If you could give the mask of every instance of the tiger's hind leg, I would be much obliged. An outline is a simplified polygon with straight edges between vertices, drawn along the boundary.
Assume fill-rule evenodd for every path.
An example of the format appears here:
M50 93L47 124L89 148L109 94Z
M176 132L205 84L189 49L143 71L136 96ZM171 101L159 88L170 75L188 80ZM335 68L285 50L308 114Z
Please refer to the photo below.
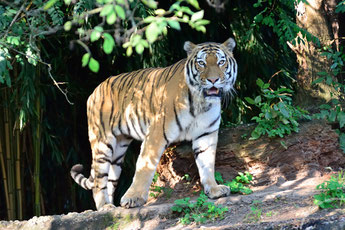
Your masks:
M114 200L114 193L118 183L118 180L121 174L124 157L127 149L132 140L124 136L120 136L115 139L117 139L117 143L115 149L112 159L109 171L108 183L107 188L108 186L108 192L109 200L112 204Z
M116 139L112 137L113 141L112 145L110 144L99 141L91 144L93 157L91 174L94 179L94 187L92 188L93 196L97 210L101 209L105 204L111 204L108 194L108 188L107 188L109 173L111 162L113 155L113 150L116 145Z

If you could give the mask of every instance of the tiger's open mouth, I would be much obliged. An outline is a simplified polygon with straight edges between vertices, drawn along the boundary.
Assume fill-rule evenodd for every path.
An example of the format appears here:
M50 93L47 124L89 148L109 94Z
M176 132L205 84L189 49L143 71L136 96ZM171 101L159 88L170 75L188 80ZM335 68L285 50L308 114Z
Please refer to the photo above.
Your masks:
M212 87L208 89L204 89L204 96L207 97L215 96L216 97L221 97L221 90L215 87Z

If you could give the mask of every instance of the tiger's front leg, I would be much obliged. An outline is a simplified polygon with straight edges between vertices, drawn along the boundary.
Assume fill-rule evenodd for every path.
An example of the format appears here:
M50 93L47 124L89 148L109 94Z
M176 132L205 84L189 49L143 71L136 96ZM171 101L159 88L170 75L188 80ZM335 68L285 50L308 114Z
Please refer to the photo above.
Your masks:
M223 185L218 185L215 180L214 173L216 151L218 136L218 130L213 132L206 135L202 135L198 137L193 140L193 150L200 177L200 180L204 188L204 192L209 198L214 199L230 195L230 187Z
M121 199L120 203L122 207L128 208L141 206L145 204L148 198L149 188L152 182L153 177L162 154L167 146L167 142L162 135L153 134L155 135L148 135L141 145L141 149L136 165L136 169L133 181L130 187Z

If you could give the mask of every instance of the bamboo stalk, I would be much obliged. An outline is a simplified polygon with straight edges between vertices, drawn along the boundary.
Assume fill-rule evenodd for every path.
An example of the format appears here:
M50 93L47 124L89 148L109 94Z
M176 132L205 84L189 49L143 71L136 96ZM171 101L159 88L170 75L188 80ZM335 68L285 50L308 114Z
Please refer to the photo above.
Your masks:
M15 132L16 142L16 163L15 161L16 167L16 182L17 208L17 216L19 220L22 220L23 218L22 196L21 179L21 162L20 135L19 125L17 123Z
M7 106L5 106L4 109L4 121L5 131L6 161L7 166L8 186L9 206L9 211L10 215L9 216L9 220L11 220L15 219L15 207L14 182L14 176L13 159L11 156L12 149L11 146L10 138L11 134L10 127L10 123L9 110ZM8 102L7 91L6 89L5 92L5 102Z
M6 202L7 216L8 220L10 216L10 207L9 196L7 184L8 184L6 173L5 162L4 163L3 149L1 137L0 138L0 160L2 175L4 187L5 198Z
M13 156L15 159L14 165L15 167L15 181L16 209L17 219L22 220L23 218L22 195L21 176L21 144L20 125L21 121L20 114L19 93L17 90L15 95L16 105L16 109L18 116L14 125L14 139L12 145L13 143ZM17 61L14 65L13 72L13 76L17 81L18 77L18 64Z
M34 177L35 192L34 203L34 212L36 216L40 216L41 214L40 193L40 157L41 143L40 145L41 137L41 108L40 101L39 86L37 88L38 90L38 94L36 98L36 106L37 120L36 131L34 141L34 148L35 148L34 152L35 156ZM38 86L39 79L37 76L37 84Z

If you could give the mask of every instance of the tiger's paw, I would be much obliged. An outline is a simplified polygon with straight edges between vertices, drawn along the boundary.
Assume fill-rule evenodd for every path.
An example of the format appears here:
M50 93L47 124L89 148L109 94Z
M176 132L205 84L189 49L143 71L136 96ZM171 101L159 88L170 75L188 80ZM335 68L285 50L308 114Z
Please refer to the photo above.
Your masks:
M130 197L125 195L121 198L120 205L123 207L128 208L132 208L141 206L145 204L146 202L146 200L141 197L137 196Z
M98 210L101 211L110 211L116 208L117 207L113 204L109 203L104 205Z
M222 185L218 185L213 187L212 187L207 190L205 190L205 194L211 199L216 199L222 197L229 196L230 194L230 188L228 186Z

